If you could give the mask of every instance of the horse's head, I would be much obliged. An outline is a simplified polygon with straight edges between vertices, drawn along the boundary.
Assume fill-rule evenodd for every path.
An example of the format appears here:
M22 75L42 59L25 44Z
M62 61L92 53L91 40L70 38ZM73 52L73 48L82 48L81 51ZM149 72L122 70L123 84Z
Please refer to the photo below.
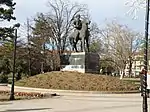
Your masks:
M90 26L91 21L90 21L86 19L85 18L82 22L82 26L84 27L88 27L89 24Z

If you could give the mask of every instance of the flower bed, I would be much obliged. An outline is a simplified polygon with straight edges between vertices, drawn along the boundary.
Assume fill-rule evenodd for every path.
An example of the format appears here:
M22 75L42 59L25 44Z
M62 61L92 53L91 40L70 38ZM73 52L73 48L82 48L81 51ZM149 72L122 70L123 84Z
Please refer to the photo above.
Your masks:
M30 92L15 92L14 94L16 99L33 99L44 98L51 97L54 95L45 93ZM7 102L10 95L10 91L0 91L0 101L4 101L7 100Z

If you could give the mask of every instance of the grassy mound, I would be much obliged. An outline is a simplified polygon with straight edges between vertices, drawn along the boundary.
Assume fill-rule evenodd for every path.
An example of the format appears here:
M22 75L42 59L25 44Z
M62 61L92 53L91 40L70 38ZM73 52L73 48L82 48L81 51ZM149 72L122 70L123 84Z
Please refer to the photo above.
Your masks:
M54 89L71 90L77 90L94 91L131 91L138 90L138 86L131 82L123 81L118 78L107 76L98 75L94 74L85 74L74 72L49 72L51 73L47 73L38 75L28 78L19 81L14 85L19 86L32 87L37 88Z

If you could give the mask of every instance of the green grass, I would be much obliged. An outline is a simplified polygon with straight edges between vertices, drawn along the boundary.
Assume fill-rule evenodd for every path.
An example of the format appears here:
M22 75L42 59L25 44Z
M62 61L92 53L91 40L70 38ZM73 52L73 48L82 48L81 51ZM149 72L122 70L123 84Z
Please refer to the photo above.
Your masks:
M29 78L25 78L15 83L16 86L21 86L38 88L53 89L70 90L74 90L91 91L138 91L139 85L138 85L132 82L134 81L120 80L120 79L115 77L105 76L94 74L85 74L74 72L49 72L51 73L47 73L34 76Z
M132 83L136 85L140 86L140 78L124 78L123 80L127 82Z

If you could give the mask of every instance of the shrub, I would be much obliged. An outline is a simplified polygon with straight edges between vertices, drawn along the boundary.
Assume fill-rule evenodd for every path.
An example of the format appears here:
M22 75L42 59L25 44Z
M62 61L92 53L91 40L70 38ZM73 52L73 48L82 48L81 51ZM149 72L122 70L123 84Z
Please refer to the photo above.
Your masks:
M0 74L0 83L8 83L8 75L4 74Z

